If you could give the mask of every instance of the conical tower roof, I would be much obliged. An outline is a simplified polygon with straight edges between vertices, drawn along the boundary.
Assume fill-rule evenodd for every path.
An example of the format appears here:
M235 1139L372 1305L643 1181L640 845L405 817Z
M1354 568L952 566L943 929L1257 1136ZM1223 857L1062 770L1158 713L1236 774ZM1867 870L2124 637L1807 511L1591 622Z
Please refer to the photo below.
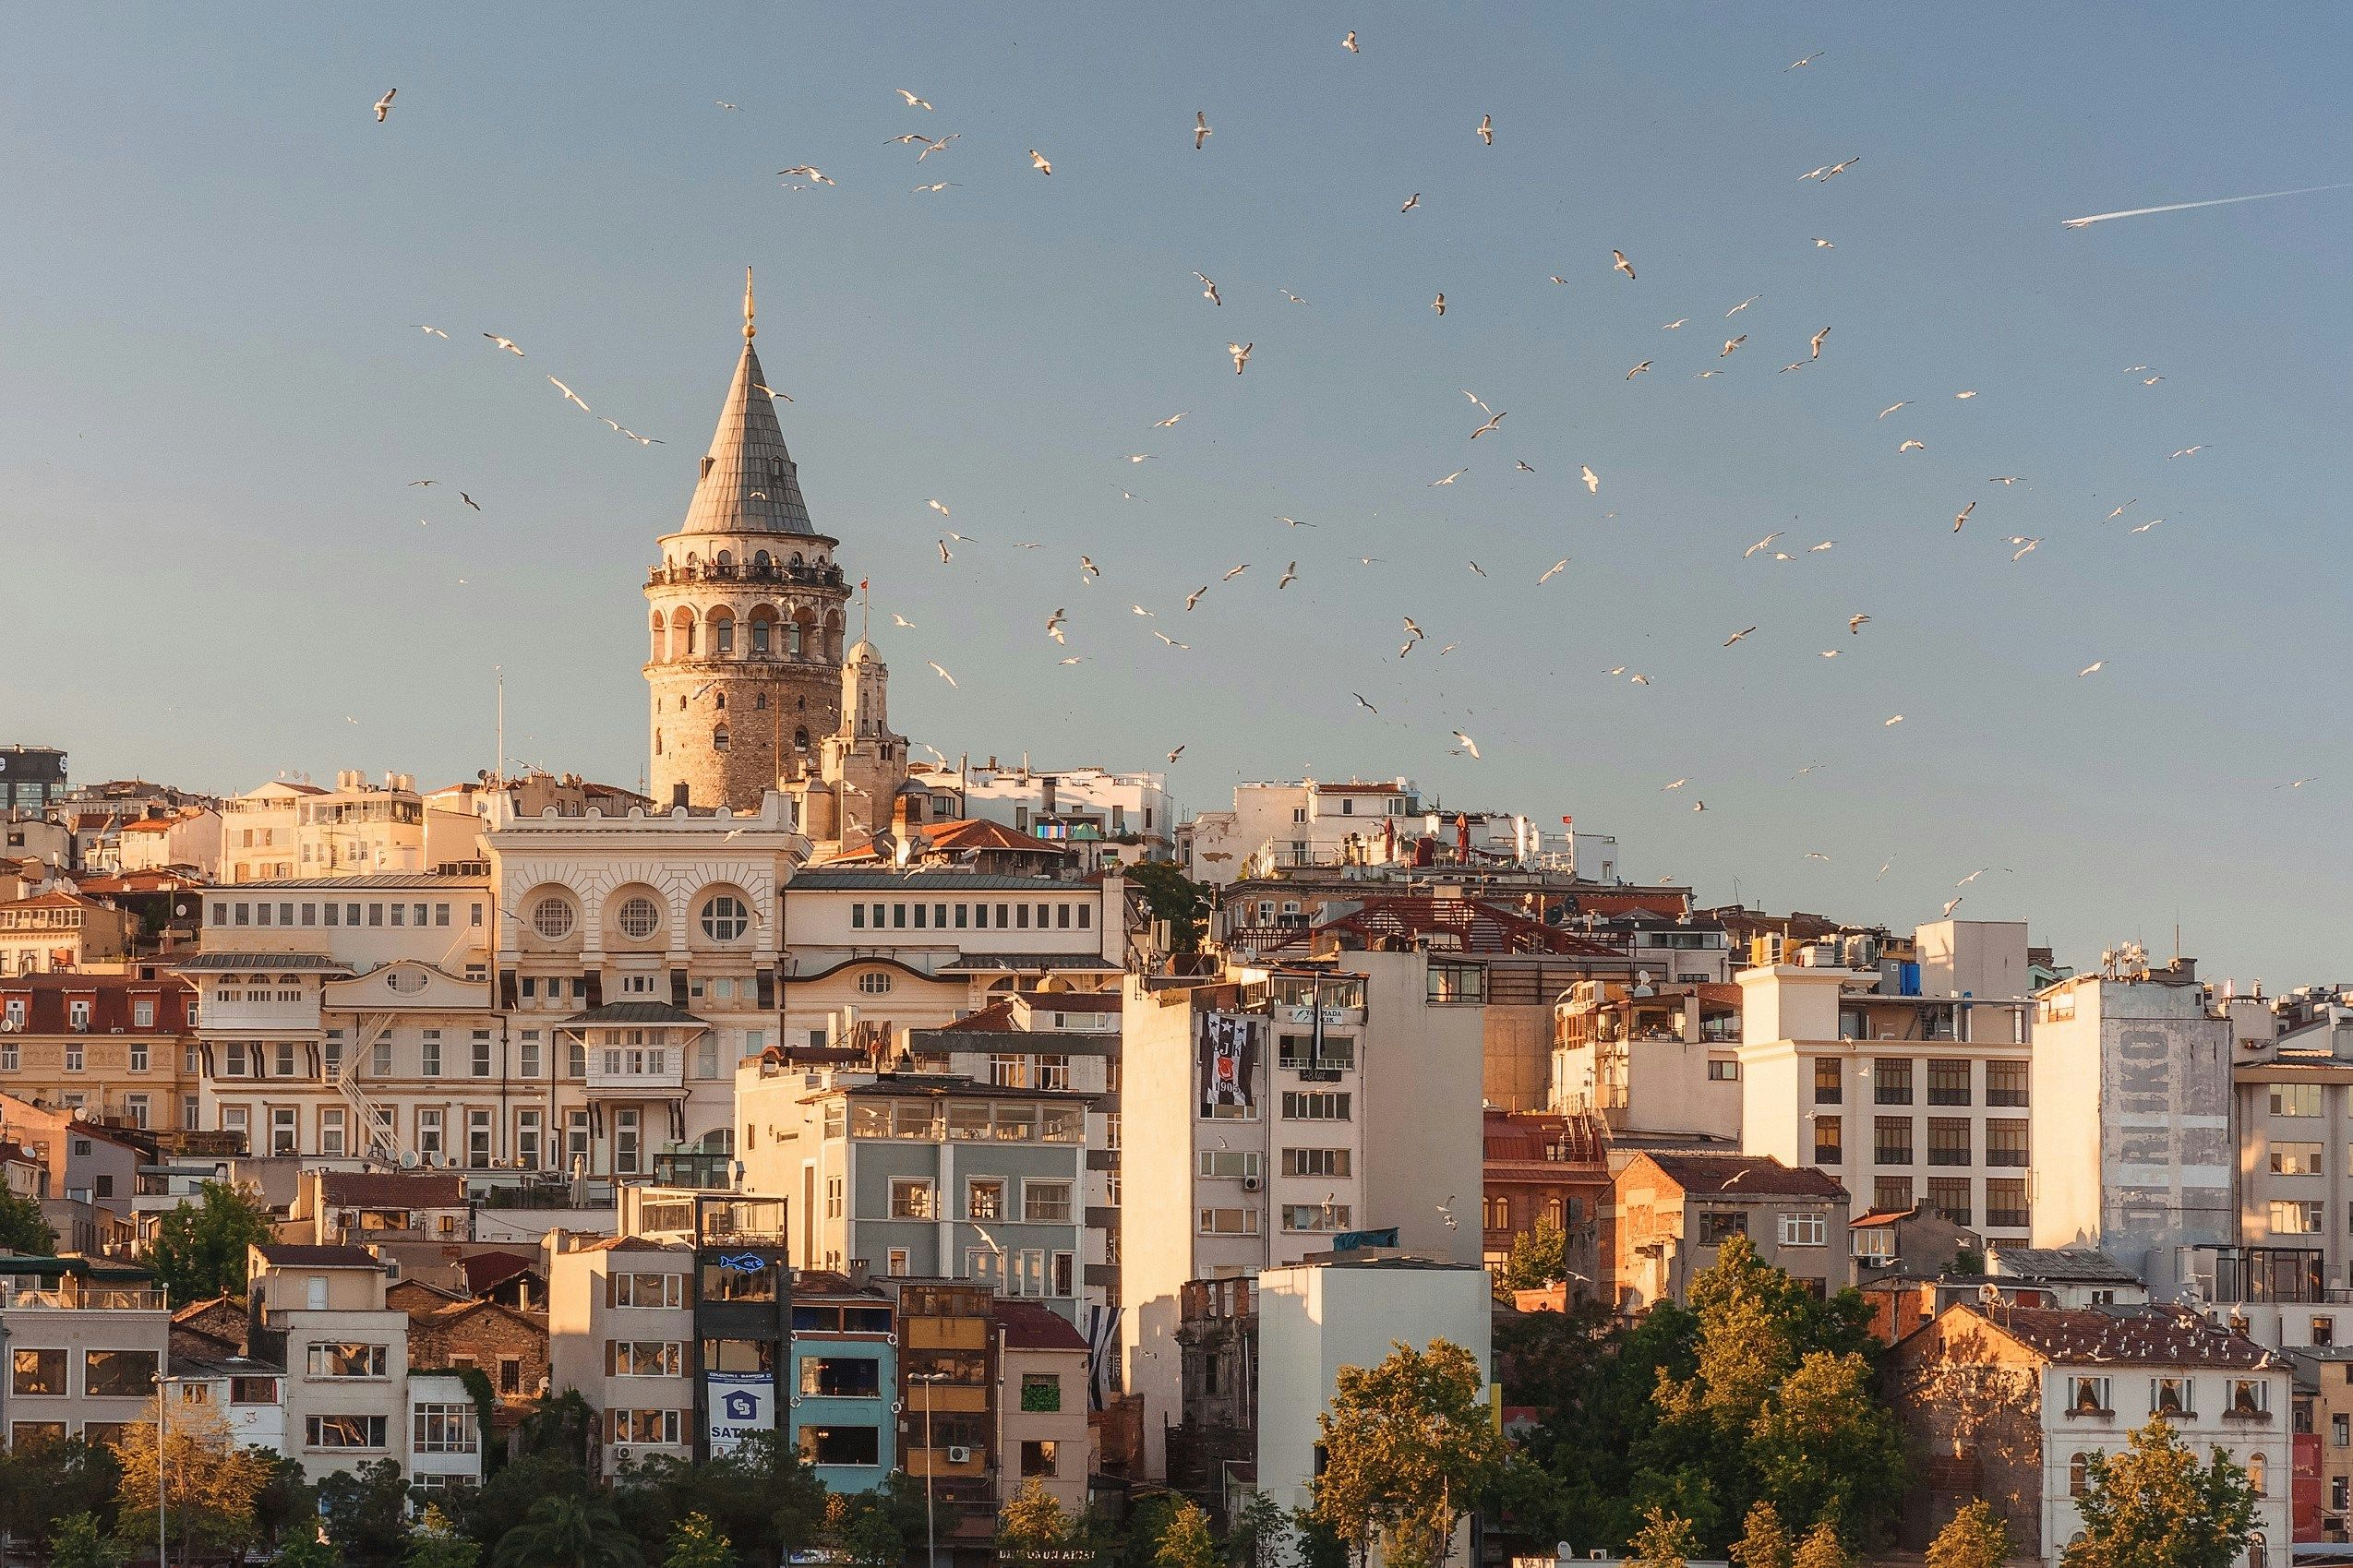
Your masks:
M747 269L743 350L680 533L765 533L807 535L815 533L798 482L796 467L786 446L772 398L752 341L755 336L750 276Z

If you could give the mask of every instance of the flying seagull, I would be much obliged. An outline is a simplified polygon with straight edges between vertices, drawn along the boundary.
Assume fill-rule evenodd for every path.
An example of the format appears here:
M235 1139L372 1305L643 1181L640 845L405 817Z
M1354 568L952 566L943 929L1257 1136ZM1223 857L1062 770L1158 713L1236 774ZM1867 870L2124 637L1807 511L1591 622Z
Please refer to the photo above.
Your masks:
M1052 167L1050 161L1033 148L1028 150L1028 156L1035 169L1050 177L1052 173Z
M935 661L927 661L928 665L953 688L956 688L958 684L951 674L942 666Z
M1255 346L1255 341L1250 343L1229 343L1228 352L1233 362L1234 371L1237 376L1242 375Z
M1614 249L1612 253L1614 260L1614 269L1621 271L1632 281L1636 277L1636 271L1622 251Z
M906 106L921 108L929 113L934 108L930 103L907 90L899 89L894 90L903 98Z
M520 357L523 355L523 351L511 340L485 330L481 335L494 342L497 346Z
M1481 754L1475 742L1465 733L1458 729L1452 732L1455 739L1474 760L1478 760Z
M388 90L373 106L373 111L376 121L380 124L387 121L390 108L397 94L398 89L394 88Z
M1483 118L1476 129L1476 133L1482 139L1484 144L1492 146L1494 141L1494 133L1491 114L1483 114Z
M1195 150L1200 150L1208 137L1214 132L1206 120L1206 113L1196 110L1196 122L1194 133Z

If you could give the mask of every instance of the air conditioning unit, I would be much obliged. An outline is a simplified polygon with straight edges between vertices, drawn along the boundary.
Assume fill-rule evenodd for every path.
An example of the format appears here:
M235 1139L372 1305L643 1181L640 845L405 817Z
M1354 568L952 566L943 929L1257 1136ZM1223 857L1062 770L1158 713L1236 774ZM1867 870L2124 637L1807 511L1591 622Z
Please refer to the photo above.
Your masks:
M1243 1191L1254 1193L1262 1190L1263 1184L1262 1178L1255 1176L1246 1176L1242 1179L1242 1188Z
M971 1449L964 1446L951 1446L945 1450L947 1463L954 1465L962 1465L970 1463L973 1457Z

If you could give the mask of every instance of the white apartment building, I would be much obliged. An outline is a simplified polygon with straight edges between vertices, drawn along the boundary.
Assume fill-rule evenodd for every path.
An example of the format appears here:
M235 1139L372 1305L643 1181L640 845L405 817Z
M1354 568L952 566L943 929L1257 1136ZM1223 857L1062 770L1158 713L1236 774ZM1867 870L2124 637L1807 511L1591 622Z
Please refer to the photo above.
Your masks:
M1397 1231L1397 1245L1428 1257L1476 1259L1481 1249L1483 1008L1434 974L1427 953L1344 951L1331 969L1235 967L1212 983L1183 986L1128 984L1122 1026L1121 1331L1128 1389L1143 1395L1146 1474L1164 1474L1164 1425L1181 1415L1176 1334L1184 1285L1193 1280L1262 1273L1328 1250L1344 1233Z
M247 1291L253 1315L252 1349L285 1365L284 1454L302 1465L306 1480L314 1485L332 1473L352 1471L388 1457L406 1463L411 1447L412 1404L409 1392L407 1313L385 1305L385 1265L365 1249L342 1246L267 1245L249 1248Z
M426 871L425 805L411 775L388 773L381 784L371 784L360 771L340 772L331 789L303 781L275 781L222 802L217 867L208 865L214 880L224 883Z
M1736 974L1743 1007L1741 1136L1745 1151L1821 1169L1848 1189L1858 1213L1929 1209L1996 1244L2023 1245L2034 1234L2034 1107L2032 1003L2018 995L1974 988L2023 978L2023 923L1944 922L1920 928L1922 995L1887 994L1883 974L1797 964L1758 965Z
M1385 782L1307 780L1236 784L1231 811L1197 813L1179 837L1187 876L1197 881L1221 885L1272 870L1349 864L1387 865L1408 858L1411 838L1423 830L1417 790L1406 777Z
M2159 1300L2170 1299L2193 1249L2233 1245L2239 1231L2233 1177L2238 1156L2231 1124L2233 1021L2212 1005L2190 964L2154 969L2127 953L2110 955L2102 971L2064 978L2036 995L2032 1080L2036 1149L2033 1245L2096 1248L2145 1279Z
M1122 864L1171 858L1181 808L1168 791L1165 773L1117 771L1093 766L1064 770L1033 770L1026 760L1016 767L1000 767L992 757L982 766L965 765L958 770L965 818L997 821L1018 832L1094 852Z

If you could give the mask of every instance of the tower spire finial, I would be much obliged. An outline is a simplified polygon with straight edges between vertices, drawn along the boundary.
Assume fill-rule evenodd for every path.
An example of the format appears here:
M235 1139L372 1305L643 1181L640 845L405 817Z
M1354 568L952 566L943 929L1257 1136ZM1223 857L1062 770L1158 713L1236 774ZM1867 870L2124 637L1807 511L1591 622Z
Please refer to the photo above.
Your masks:
M755 337L754 306L752 281L752 269L748 265L746 269L746 285L743 303L744 320L743 334L748 342Z

